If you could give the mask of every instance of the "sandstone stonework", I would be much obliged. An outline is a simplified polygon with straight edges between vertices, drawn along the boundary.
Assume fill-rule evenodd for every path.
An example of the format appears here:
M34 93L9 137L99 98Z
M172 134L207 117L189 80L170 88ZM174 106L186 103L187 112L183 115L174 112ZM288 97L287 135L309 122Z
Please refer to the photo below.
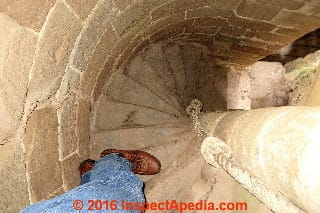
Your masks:
M27 181L25 165L22 149L20 143L9 143L2 146L0 150L0 176L4 178L0 183L1 190L0 191L0 212L17 212L29 204L28 184Z
M2 0L0 2L0 12L8 15L14 19L19 23L22 25L29 27L35 30L36 31L40 31L40 30L44 23L46 19L46 17L49 11L56 1L57 0L51 0L37 1L35 2L27 0L20 1Z
M78 138L78 151L79 155L82 160L86 160L89 157L90 153L90 115L91 111L90 102L86 100L81 99L77 99L77 110L76 127L76 131Z
M68 191L78 186L79 186L80 182L79 165L81 163L81 159L80 159L78 154L76 153L61 161L61 165L63 181L63 187L65 191Z
M58 127L57 111L51 107L38 110L33 112L27 124L25 137L24 141L25 151L26 168L29 181L30 196L29 200L33 203L45 199L50 194L62 186L61 166L59 160Z
M98 0L66 0L66 3L70 5L70 7L72 7L76 14L79 15L82 20L86 20L87 16L89 15L91 11L95 6Z
M76 123L77 113L76 111L77 107L76 98L72 96L64 102L61 107L58 111L59 119L59 134L60 132L59 139L59 144L60 160L61 160L68 156L76 151L77 151L77 140Z
M62 3L57 3L50 16L44 29L43 35L39 40L35 58L33 62L30 87L28 93L28 102L33 103L36 101L43 101L49 98L56 93L60 85L68 60L70 53L81 27L80 22L68 8Z
M9 18L4 15L0 15L0 38L1 42L0 47L0 83L1 87L0 94L0 144L4 140L10 140L18 126L21 115L22 116L29 77L29 72L32 65L33 58L37 40L37 36L18 25Z

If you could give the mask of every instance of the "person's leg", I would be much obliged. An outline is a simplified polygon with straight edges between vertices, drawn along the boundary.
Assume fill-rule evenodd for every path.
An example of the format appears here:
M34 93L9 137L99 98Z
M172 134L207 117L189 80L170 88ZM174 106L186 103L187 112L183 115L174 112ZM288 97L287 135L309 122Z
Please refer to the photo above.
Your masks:
M143 183L131 170L131 165L129 161L115 154L111 154L102 158L96 162L93 170L84 175L85 181L82 181L84 184L60 196L53 199L35 204L22 211L23 213L36 212L101 212L101 210L96 211L92 210L89 210L91 200L98 202L99 206L93 205L93 207L100 207L100 202L104 202L103 209L106 210L108 206L110 208L110 202L113 200L117 201L117 210L103 211L106 212L141 212L139 211L122 211L121 201L130 202L137 202L141 203L145 202L143 191ZM75 209L73 205L76 200L80 200L75 204L81 205L83 202L83 207L81 211ZM108 205L105 204L108 200Z

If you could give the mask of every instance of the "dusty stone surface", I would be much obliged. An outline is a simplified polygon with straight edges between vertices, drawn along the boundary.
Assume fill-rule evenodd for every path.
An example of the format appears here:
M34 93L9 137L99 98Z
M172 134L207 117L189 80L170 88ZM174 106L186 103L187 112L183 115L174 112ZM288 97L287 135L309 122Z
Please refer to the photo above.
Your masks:
M228 79L227 96L228 94L227 101L227 108L230 109L238 109L247 110L251 109L251 96L250 98L251 90L251 80L249 76L247 71L246 70L240 71L230 71L228 74Z
M88 21L87 28L83 29L80 36L81 36L77 42L77 47L73 50L74 54L72 57L71 62L74 67L82 71L85 70L96 47L98 43L104 32L109 25L112 18L115 14L117 10L113 5L112 1L100 1L97 6L97 9L90 19Z
M166 82L157 74L162 71L155 71L152 67L153 64L148 64L150 63L145 62L141 56L137 56L136 58L132 59L131 63L127 69L124 72L126 75L139 83L151 91L169 104L176 108L180 108L178 100L175 98L175 94L167 87ZM170 70L168 66L166 67Z
M113 25L118 36L121 36L128 28L133 26L140 21L144 19L145 16L149 14L147 13L150 11L146 11L141 3L141 1L137 1L128 6L127 8L120 12L118 16L116 16L113 22Z
M20 1L1 0L0 5L0 12L6 14L14 19L19 23L22 25L29 27L35 30L36 31L40 31L40 30L44 23L46 19L46 17L49 11L53 6L55 4L56 0L51 0L37 1L35 2L26 0Z
M77 102L76 127L76 131L78 142L78 152L81 159L84 160L88 159L90 154L90 142L89 144L90 136L90 103L88 100L78 99Z
M66 2L75 12L82 20L85 20L90 13L91 11L95 6L98 0L66 0Z
M25 94L27 91L27 86L29 79L29 72L31 67L37 40L37 36L21 27L15 23L9 18L3 15L0 15L0 26L1 30L0 35L1 42L0 47L0 83L1 87L0 94L0 144L5 140L10 140L18 126L20 118L23 112L25 98Z
M112 100L125 103L130 103L142 106L150 107L150 108L162 111L172 115L178 115L180 114L179 110L172 107L162 100L157 96L141 85L125 76L122 74L118 73L113 76L113 80L109 87L104 87L103 94L110 97ZM135 94L145 94L145 96L135 97Z
M77 150L77 140L78 142L76 128L77 110L76 112L77 105L76 98L72 96L68 99L62 104L61 109L58 110L59 128L59 152L60 154L59 159L61 160Z
M0 191L0 212L18 212L29 204L29 200L28 187L26 176L25 164L21 147L20 143L9 143L0 147L0 175L4 178L0 183L1 190Z
M54 108L49 107L33 112L27 124L24 142L25 150L25 157L27 174L29 179L30 199L32 203L45 199L50 194L62 186L61 167L59 161L59 155L58 148L59 150L58 137L58 124L57 113Z
M171 141L172 136L178 135L186 131L183 125L175 125L177 126L165 127L154 127L140 128L120 129L112 131L105 131L97 133L92 135L90 142L92 143L91 154L91 158L95 158L99 157L101 152L106 148L129 149L139 149L146 148L151 146L155 146L160 143L163 143Z
M186 81L186 76L182 59L181 52L180 48L177 46L173 46L164 49L164 53L167 61L173 73L174 77L176 81L177 87L177 94L176 94L181 101L185 95Z
M80 22L66 6L62 3L58 3L53 10L45 28L42 36L38 43L36 54L33 64L31 76L32 79L28 93L28 101L32 103L36 101L42 101L47 99L54 95L58 89L68 61L68 58L77 36L80 32L81 26ZM67 32L66 29L70 29Z
M122 10L126 8L128 6L133 2L135 1L133 0L113 0L114 4L121 10Z
M93 97L95 101L98 100L99 97L106 82L108 82L109 79L112 73L114 63L114 59L113 57L109 57L107 60L107 61L104 66L101 70L97 77L95 84L93 87L92 92Z
M307 29L310 31L311 31L319 27L319 25L320 17L309 15L292 11L284 10L278 14L278 15L273 18L273 22L280 25L297 28L302 28ZM293 17L295 21L293 23L292 21ZM307 23L308 23L308 25L304 24Z
M78 154L76 153L61 161L61 166L63 182L63 189L66 191L68 191L78 186L79 186L80 182L79 170L79 166L81 162L81 159L80 159Z
M79 87L80 79L80 75L75 69L71 67L67 67L65 71L65 73L62 79L59 90L57 92L57 96L58 98L62 98L72 93L76 93Z
M100 130L109 130L122 128L151 126L161 124L172 123L177 119L174 116L158 111L150 109L129 104L115 102L108 100L105 96L101 96L99 101L99 105L97 107L97 111L95 117L96 127ZM117 111L117 115L113 114Z
M276 62L257 62L250 67L250 73L249 73L251 80L252 84L251 89L251 109L266 107L272 107L288 105L289 97L289 92L291 89L291 84L289 80L285 75L285 69L280 63Z
M110 53L117 40L116 36L110 24L108 24L103 35L98 44L91 57L91 59L85 71L86 72L81 73L81 88L80 86L81 95L85 97L89 97L92 93L94 87L98 76L102 69L110 64L111 70L113 61L109 56Z

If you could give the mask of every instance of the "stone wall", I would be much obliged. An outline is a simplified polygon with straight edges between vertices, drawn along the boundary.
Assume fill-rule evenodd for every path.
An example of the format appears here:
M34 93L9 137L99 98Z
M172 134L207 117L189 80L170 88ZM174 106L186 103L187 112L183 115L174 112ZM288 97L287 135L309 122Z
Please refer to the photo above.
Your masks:
M215 56L214 61L222 66L245 66L269 54L306 33L318 28L320 24L319 1L315 0L306 2L285 0L279 2L269 1L228 0L223 2L208 0L195 1L179 0L91 0L87 1L83 0L12 1L0 0L0 80L1 84L0 95L0 121L1 165L0 172L2 177L6 177L6 187L2 187L0 194L1 200L6 205L1 205L0 211L15 212L28 204L62 193L76 185L77 168L80 161L89 155L90 118L91 102L97 99L105 82L115 70L127 62L143 47L149 44L168 39L176 41L206 44ZM16 178L12 178L10 170L14 170Z

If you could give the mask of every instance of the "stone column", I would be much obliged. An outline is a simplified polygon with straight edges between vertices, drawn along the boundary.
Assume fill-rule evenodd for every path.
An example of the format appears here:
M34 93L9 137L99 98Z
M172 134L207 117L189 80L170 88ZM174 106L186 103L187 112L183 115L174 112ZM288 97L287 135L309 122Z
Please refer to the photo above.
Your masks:
M206 129L208 135L220 138L230 147L233 155L233 162L238 166L265 184L266 188L279 194L280 193L288 200L304 211L309 212L319 212L320 206L320 169L319 165L320 160L320 156L319 152L320 148L320 107L295 107L266 108L248 111L242 111L230 112L218 115L214 113L204 114L201 119L202 124ZM209 159L209 155L204 158Z

